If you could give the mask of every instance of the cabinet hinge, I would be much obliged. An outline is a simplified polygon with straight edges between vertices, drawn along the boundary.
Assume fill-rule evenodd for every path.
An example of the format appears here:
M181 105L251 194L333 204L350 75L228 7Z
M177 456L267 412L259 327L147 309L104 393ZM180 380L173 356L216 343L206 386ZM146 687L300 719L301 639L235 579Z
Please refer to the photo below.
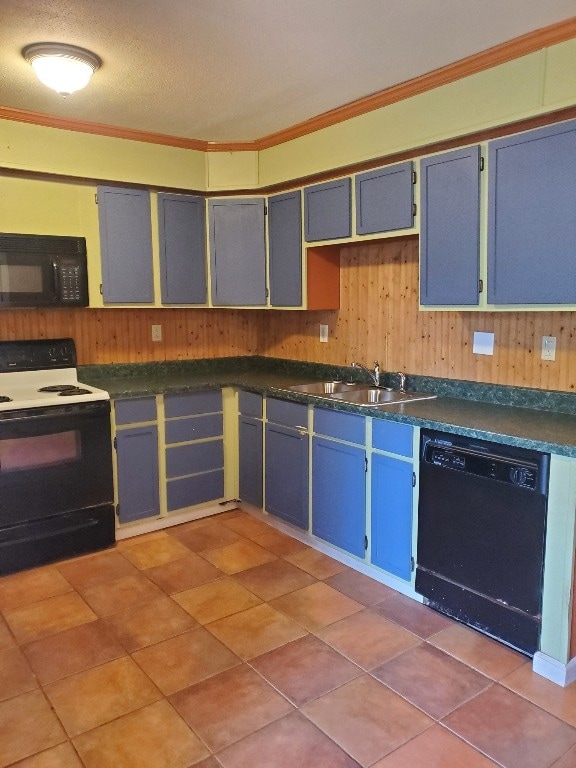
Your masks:
M265 297L268 298L269 298L270 292L269 293L269 289L267 286L265 289Z
M415 562L414 557L411 557L410 560L410 569L412 573L415 569Z
M98 199L98 194L96 192L94 195L95 203L97 206L99 202Z
M417 204L415 203L413 203L413 216L416 216L417 212Z
M368 471L368 460L365 456L365 473L369 472Z
M417 173L416 171L412 171L412 184L415 185L417 181Z
M368 539L367 535L365 535L364 540L364 549L367 550L368 548Z
M266 205L264 205L264 214L265 216L268 215L268 206Z
M484 171L485 167L484 157L482 155L480 158L479 170L482 171L480 172Z
M117 449L117 437L115 436L113 440L113 446L116 451Z
M416 487L416 475L414 471L412 474L412 486L413 488Z
M99 286L99 291L102 296L103 294L103 286L102 282Z
M115 512L117 517L119 518L120 514L120 509L119 505L116 505L115 508Z
M479 294L483 293L484 288L484 284L482 279L479 279L478 292Z

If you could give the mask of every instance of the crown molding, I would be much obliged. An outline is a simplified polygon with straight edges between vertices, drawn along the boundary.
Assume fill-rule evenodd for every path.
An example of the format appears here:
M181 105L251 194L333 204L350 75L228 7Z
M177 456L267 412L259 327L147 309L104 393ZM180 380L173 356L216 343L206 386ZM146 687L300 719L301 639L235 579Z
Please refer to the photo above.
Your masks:
M257 151L267 149L425 92L576 37L576 16L572 18L529 33L413 79L355 101L254 141L240 142L215 142L174 136L78 120L74 120L23 110L0 106L0 118L20 122L92 134L207 152L224 152Z

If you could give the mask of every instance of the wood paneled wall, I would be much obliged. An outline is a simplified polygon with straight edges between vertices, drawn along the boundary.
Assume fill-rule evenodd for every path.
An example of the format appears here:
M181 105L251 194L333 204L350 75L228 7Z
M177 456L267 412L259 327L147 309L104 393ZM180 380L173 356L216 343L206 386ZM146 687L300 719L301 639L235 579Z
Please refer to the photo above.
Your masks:
M468 380L569 391L575 390L576 380L576 312L418 312L418 239L413 237L384 242L343 247L341 251L341 310L328 312L271 313L259 352L265 355L346 365L355 360L370 364L377 359L386 370ZM492 357L472 353L473 331L493 331L495 335L495 351ZM556 362L544 362L540 360L541 339L543 335L557 336ZM319 323L329 324L329 340L327 344L319 342Z
M576 312L418 312L418 239L414 237L341 248L341 307L339 311L282 311L203 309L111 309L6 311L0 313L0 339L17 339L71 336L76 339L79 364L157 361L254 354L346 365L355 359L369 365L377 358L385 370L566 391L576 389ZM471 351L474 330L495 332L495 355L491 356L476 355ZM541 335L557 336L556 362L540 361ZM151 324L162 324L163 342L151 342ZM319 343L319 323L329 324L329 343Z
M0 313L0 338L4 340L69 337L75 338L79 364L95 364L157 361L255 354L258 346L258 326L248 312L231 310L179 309L78 309L74 310L15 310ZM151 342L151 324L161 324L163 341Z

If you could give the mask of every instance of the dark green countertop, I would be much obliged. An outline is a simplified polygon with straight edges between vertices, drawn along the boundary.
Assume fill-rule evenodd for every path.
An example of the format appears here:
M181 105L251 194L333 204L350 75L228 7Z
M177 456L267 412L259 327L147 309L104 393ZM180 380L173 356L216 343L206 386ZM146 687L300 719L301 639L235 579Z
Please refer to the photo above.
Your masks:
M196 361L79 367L79 380L107 390L113 398L120 398L179 393L229 386L300 402L309 402L326 407L494 441L572 457L576 457L576 411L576 396L569 393L552 393L463 382L408 377L409 389L439 392L439 398L377 408L361 407L323 397L310 396L285 391L285 386L350 374L349 369L286 361L247 357ZM511 402L528 402L532 407L500 404L507 396ZM387 374L386 384L392 383L393 375ZM479 400L479 391L485 394L487 401Z

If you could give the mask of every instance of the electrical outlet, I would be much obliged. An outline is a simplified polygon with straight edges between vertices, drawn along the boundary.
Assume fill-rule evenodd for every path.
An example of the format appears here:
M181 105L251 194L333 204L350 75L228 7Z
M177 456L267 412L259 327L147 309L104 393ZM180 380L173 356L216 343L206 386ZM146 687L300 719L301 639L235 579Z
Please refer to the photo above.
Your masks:
M319 336L320 342L324 342L324 343L328 342L328 332L329 328L327 324L320 324L319 328L320 328Z
M544 361L555 361L556 343L556 337L552 336L542 336L541 359Z
M151 338L153 342L158 342L162 341L162 325L151 325Z

